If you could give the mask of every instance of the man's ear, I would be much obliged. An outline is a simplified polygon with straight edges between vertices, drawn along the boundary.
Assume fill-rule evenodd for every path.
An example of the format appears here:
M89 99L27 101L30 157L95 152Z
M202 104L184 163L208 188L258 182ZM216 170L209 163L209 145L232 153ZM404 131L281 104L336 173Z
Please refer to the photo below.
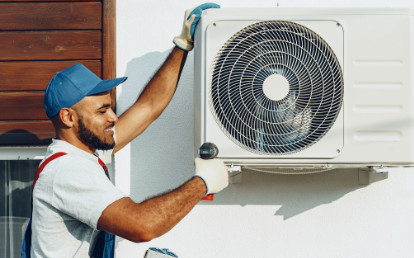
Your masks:
M61 121L65 126L70 127L70 128L74 126L75 121L77 121L76 117L76 113L73 109L69 108L62 108L59 112L59 116Z

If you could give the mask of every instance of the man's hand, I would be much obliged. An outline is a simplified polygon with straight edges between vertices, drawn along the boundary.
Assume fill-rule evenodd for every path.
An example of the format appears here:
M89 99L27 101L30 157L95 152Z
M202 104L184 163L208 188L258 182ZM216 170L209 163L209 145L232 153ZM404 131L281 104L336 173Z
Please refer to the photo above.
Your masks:
M195 175L201 178L205 182L207 190L205 195L216 193L227 187L228 183L228 173L227 168L222 160L216 159L212 159L206 160L199 158L195 158L195 164L196 168Z
M193 49L194 37L194 31L203 11L203 10L211 8L220 8L220 6L214 3L206 3L191 9L186 10L185 13L184 22L181 34L173 39L174 44L181 49L186 51L190 51Z

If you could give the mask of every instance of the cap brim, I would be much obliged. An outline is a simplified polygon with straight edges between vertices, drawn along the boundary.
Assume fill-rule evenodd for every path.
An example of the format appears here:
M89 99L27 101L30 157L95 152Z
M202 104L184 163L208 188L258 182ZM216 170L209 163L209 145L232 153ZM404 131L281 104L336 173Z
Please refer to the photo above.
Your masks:
M122 77L113 79L105 80L104 80L97 84L87 95L87 96L104 92L116 87L122 83L128 78L126 77Z

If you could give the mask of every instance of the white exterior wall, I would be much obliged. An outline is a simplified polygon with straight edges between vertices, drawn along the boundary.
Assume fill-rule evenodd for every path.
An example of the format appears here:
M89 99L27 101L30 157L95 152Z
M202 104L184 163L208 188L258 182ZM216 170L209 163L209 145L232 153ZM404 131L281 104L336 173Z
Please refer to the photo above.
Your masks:
M148 243L136 244L120 238L117 242L116 257L142 257L149 247L168 248L182 258L217 257L236 258L253 257L401 257L413 257L414 253L414 197L414 169L393 169L388 178L366 186L358 185L358 172L350 170L341 170L309 175L278 175L255 172L244 173L242 183L232 185L215 196L214 203L200 202L189 215L167 234ZM174 98L161 117L140 136L115 156L115 184L124 191L130 193L135 202L180 186L193 175L193 54L190 53ZM204 1L180 0L117 0L117 75L130 77L122 87L118 87L117 113L121 114L131 104L173 47L172 38L180 33L185 9L200 4ZM223 0L218 3L224 8L229 7L284 7L414 7L410 1L371 0L367 1L314 1Z

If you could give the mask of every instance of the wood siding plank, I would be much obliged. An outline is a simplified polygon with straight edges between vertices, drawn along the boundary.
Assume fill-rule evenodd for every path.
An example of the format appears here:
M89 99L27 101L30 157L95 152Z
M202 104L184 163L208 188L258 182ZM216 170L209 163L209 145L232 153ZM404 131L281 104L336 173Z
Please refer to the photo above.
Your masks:
M0 30L41 30L64 29L101 29L102 25L102 4L98 2L67 3L0 3Z
M43 100L44 92L37 93L33 92L18 92L6 93L2 92L4 93L0 93L0 110L3 110L0 113L0 120L31 120L48 119L43 105Z
M51 138L55 137L55 133L54 128L52 124L49 120L38 120L34 121L14 121L0 122L0 145L3 146L30 145L45 145L51 143Z
M30 61L0 62L0 91L44 91L47 85L56 72L58 72L74 64L81 63L87 67L98 76L102 77L101 61L75 60L77 61Z
M102 35L100 31L90 31L40 31L18 32L0 32L0 40L1 44L0 51L0 61L21 60L64 60L93 59L101 59L102 55Z

